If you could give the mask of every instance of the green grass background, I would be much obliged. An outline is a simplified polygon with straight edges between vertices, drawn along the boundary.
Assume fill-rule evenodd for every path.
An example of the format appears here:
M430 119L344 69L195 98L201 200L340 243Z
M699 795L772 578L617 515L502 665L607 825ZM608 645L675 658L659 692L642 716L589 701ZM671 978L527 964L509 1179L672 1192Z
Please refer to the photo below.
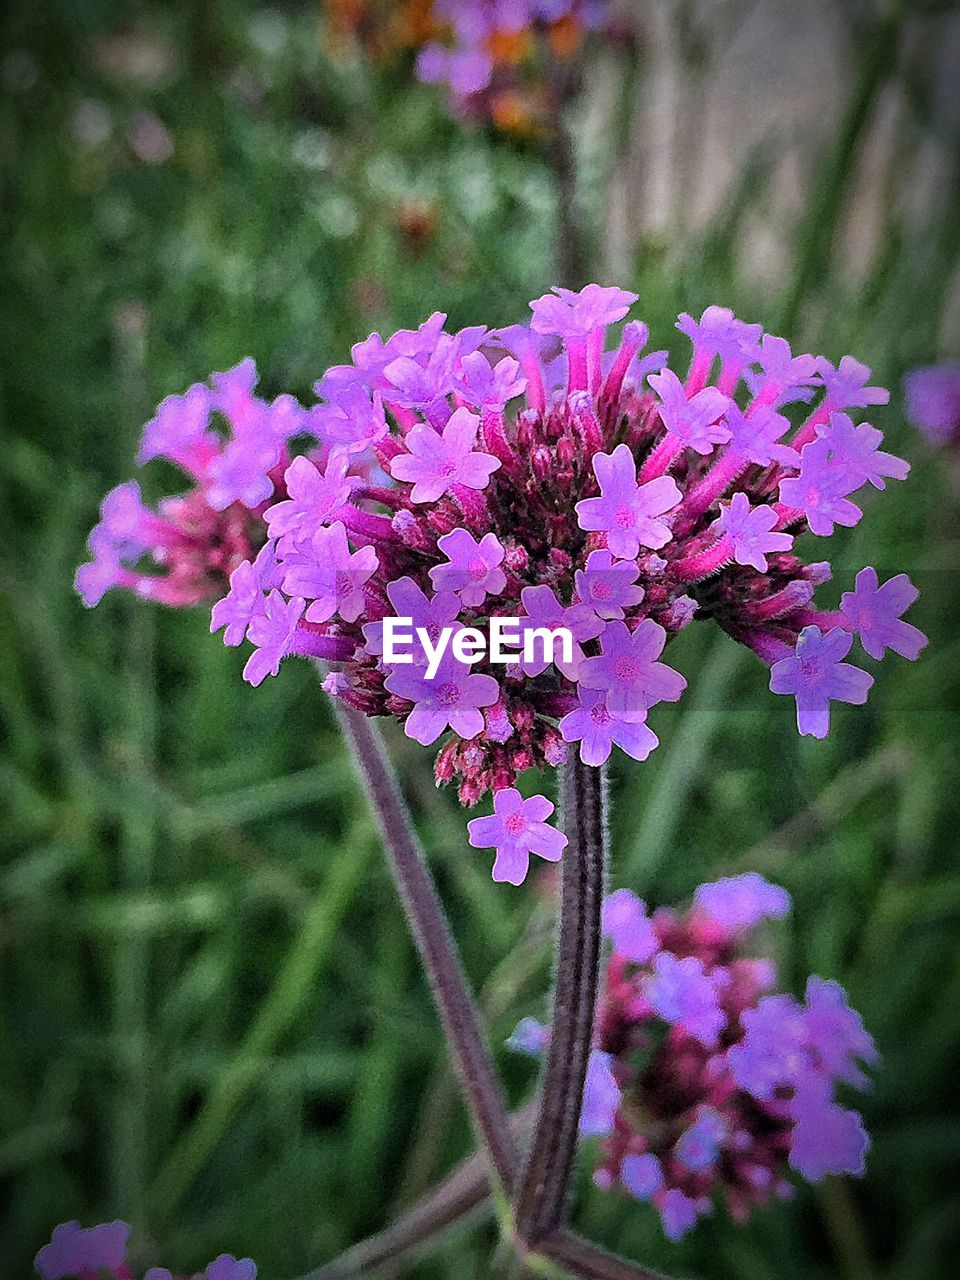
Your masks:
M448 310L453 325L514 322L552 281L550 180L536 148L457 128L402 66L381 71L323 54L313 7L263 11L242 0L169 5L147 15L174 51L175 75L151 91L105 77L90 50L144 6L98 0L13 4L3 21L7 80L0 121L3 173L0 711L3 857L0 902L0 1276L21 1277L57 1221L129 1218L138 1260L192 1271L223 1250L255 1257L264 1280L288 1280L382 1225L471 1146L433 1011L365 806L315 678L296 661L256 692L240 683L241 658L208 636L204 612L167 613L116 595L86 613L70 587L102 491L129 475L139 428L159 398L251 353L267 390L301 394L359 338ZM940 317L958 246L958 204L918 231L901 222L893 186L880 249L864 283L843 287L832 269L832 233L850 193L861 137L900 49L896 23L865 30L847 116L811 175L809 208L791 236L795 276L780 295L756 295L735 266L766 175L753 169L715 226L678 255L662 242L643 242L630 276L658 344L673 343L675 313L722 301L834 359L851 349L895 392L876 420L915 467L909 482L868 500L862 525L831 540L838 592L861 564L912 572L925 594L914 615L932 643L916 667L889 657L866 709L839 708L827 743L797 739L789 701L769 695L761 666L708 628L690 628L674 651L691 689L656 719L663 746L644 766L619 761L613 776L613 879L659 904L684 900L700 880L737 867L764 870L793 892L796 912L767 939L792 990L813 970L844 983L884 1054L863 1109L875 1143L864 1182L829 1182L734 1227L721 1209L678 1247L664 1243L651 1210L590 1188L588 1157L581 1158L574 1221L596 1240L671 1273L723 1280L948 1280L960 1251L960 993L957 746L957 494L941 459L928 453L903 419L899 375L940 350ZM432 789L430 755L392 732L391 742L514 1103L532 1087L531 1069L499 1048L520 1015L546 1013L552 912L542 893L493 886L486 857L468 849L453 796ZM494 1229L481 1219L401 1272L425 1280L491 1276ZM174 138L174 156L156 167L133 161L121 138L125 120L144 107L160 113ZM69 130L78 103L104 102L115 119L112 139L85 150ZM436 231L419 247L399 230L398 209L424 198L436 212ZM592 183L583 212L598 227L602 196ZM157 468L144 481L154 498L174 479ZM922 81L912 103L919 135L926 123Z

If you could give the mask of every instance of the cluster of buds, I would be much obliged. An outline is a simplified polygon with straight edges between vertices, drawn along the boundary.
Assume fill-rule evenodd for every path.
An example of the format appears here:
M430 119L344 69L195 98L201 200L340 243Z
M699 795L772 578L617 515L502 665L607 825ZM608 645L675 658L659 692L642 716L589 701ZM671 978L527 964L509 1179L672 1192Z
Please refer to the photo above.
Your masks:
M590 33L616 35L622 25L610 12L609 0L434 0L434 17L443 24L444 39L431 40L422 47L417 62L417 76L424 82L445 85L452 110L458 117L487 120L502 130L525 133L537 132L555 118L560 107L559 73L570 66Z
M471 806L490 790L498 795L494 816L469 824L472 844L498 849L497 877L519 883L532 853L558 859L563 841L543 834L551 807L542 796L523 802L513 783L528 768L561 763L572 747L588 765L602 765L615 746L642 761L659 742L647 719L658 702L679 700L687 682L660 658L667 643L693 620L711 620L768 664L772 691L795 696L800 733L825 736L831 700L863 704L874 677L845 661L855 638L873 659L890 650L915 660L926 639L901 616L918 594L904 574L882 583L869 567L830 612L814 607L814 589L831 577L827 562L804 563L794 552L795 538L857 524L862 514L851 498L860 487L906 477L908 463L880 449L881 431L849 414L888 399L857 360L792 355L788 343L716 306L677 325L694 346L685 379L668 369L665 351L644 355L648 329L631 320L608 351L608 329L626 318L635 294L593 284L576 293L561 288L534 301L530 325L446 332L442 313L385 340L377 333L352 349L352 364L331 368L315 386L321 402L308 411L286 396L269 405L254 398L250 363L167 402L146 430L144 457L163 451L198 477L197 504L221 521L238 520L259 552L235 567L211 622L229 645L254 644L243 674L257 685L292 652L332 663L324 688L357 711L400 718L408 736L427 746L449 733L435 762L438 783L458 779L461 802ZM135 507L128 521L103 520L93 535L95 562L81 570L79 587L89 603L114 582L175 603L189 603L209 586L211 556L225 570L223 538L205 547ZM524 648L505 666L451 643L433 665L431 641L473 638L496 617L514 621ZM384 620L407 618L419 637L405 663L386 661ZM171 573L168 579L143 578L124 558L146 550ZM524 641L560 629L572 643L556 660ZM207 428L209 409L218 408L234 429L226 445ZM285 464L288 440L297 433L317 443ZM185 572L193 594L173 592Z
M62 1224L55 1229L51 1239L36 1255L35 1267L42 1280L134 1280L134 1273L127 1261L127 1245L130 1229L126 1222L115 1221L84 1229L76 1220ZM223 1254L208 1265L204 1271L192 1277L176 1277L169 1269L152 1267L144 1275L143 1280L256 1280L257 1268L251 1259L238 1260L231 1255Z
M802 1003L788 994L769 994L777 983L773 963L744 955L745 936L763 919L785 917L791 906L787 892L753 872L702 885L685 913L662 909L649 917L644 903L628 890L617 890L604 902L604 931L613 943L598 1011L580 1122L581 1135L600 1138L595 1184L653 1204L671 1241L679 1239L712 1209L716 1194L721 1193L734 1220L743 1221L754 1207L790 1194L789 1169L813 1183L827 1175L862 1174L869 1141L858 1114L835 1101L836 1086L862 1087L867 1083L858 1063L876 1061L874 1043L837 984L812 975ZM539 1057L549 1040L549 1028L525 1018L508 1043L517 1051Z

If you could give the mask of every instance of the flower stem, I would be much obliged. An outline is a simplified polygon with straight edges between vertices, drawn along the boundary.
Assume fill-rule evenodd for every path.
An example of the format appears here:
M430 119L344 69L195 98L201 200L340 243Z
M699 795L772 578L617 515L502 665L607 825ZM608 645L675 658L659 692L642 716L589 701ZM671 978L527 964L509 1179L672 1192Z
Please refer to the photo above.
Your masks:
M605 878L606 844L605 817L606 790L603 770L582 764L578 759L565 767L563 779L564 824L569 843L563 857L560 932L557 946L555 984L550 1043L540 1091L540 1107L527 1160L514 1203L516 1237L523 1248L534 1251L562 1222L577 1141L579 1120L593 1027L601 945L601 912Z
M568 1231L562 1229L556 1231L541 1244L539 1252L557 1264L570 1274L585 1280L666 1280L663 1276L631 1261L612 1254Z
M508 1191L512 1188L516 1166L516 1149L493 1065L480 1028L478 1016L444 912L415 835L380 734L367 717L348 708L334 698L333 704L341 728L350 746L377 819L391 869L442 1020L455 1065L479 1141L487 1155L495 1178Z

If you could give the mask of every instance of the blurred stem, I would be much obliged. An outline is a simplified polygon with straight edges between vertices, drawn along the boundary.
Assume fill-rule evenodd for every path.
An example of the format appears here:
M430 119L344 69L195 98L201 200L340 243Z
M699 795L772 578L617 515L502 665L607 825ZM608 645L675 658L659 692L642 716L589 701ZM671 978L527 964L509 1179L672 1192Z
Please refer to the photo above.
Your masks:
M812 198L809 215L800 233L795 258L796 266L793 278L787 290L777 324L777 332L790 332L795 326L802 306L811 291L820 284L828 269L838 220L854 170L859 144L869 120L874 101L898 55L899 39L905 16L900 3L889 3L865 41L855 91Z
M420 849L379 732L366 716L333 702L340 727L349 743L378 823L388 858L441 1018L479 1141L486 1151L496 1178L506 1189L512 1188L516 1166L516 1149L493 1065L481 1032L478 1015L438 895Z
M588 282L590 271L590 256L578 207L576 154L572 137L561 109L558 113L548 147L547 158L553 189L556 220L555 231L555 283L574 290L580 289Z
M540 1089L540 1107L526 1165L515 1200L515 1233L524 1248L535 1249L561 1224L576 1148L581 1107L595 1013L601 945L601 911L606 869L606 786L604 770L582 764L578 758L565 766L563 776L564 826L569 842L563 856L560 929L556 954L556 972L550 1042Z
M562 1267L564 1271L586 1280L666 1280L663 1276L628 1260L608 1252L570 1232L562 1229L553 1233L539 1248L543 1256Z

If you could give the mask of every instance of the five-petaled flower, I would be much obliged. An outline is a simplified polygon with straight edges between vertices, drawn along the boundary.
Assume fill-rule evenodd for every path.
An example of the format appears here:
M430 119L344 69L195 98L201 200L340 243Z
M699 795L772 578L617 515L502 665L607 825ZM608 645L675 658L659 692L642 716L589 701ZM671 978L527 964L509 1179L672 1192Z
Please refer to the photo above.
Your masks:
M495 848L496 854L492 875L494 880L519 885L526 877L531 853L550 862L559 861L568 838L546 822L555 808L547 798L538 795L525 800L515 788L506 788L496 793L493 816L472 819L467 825L469 842L475 849Z

